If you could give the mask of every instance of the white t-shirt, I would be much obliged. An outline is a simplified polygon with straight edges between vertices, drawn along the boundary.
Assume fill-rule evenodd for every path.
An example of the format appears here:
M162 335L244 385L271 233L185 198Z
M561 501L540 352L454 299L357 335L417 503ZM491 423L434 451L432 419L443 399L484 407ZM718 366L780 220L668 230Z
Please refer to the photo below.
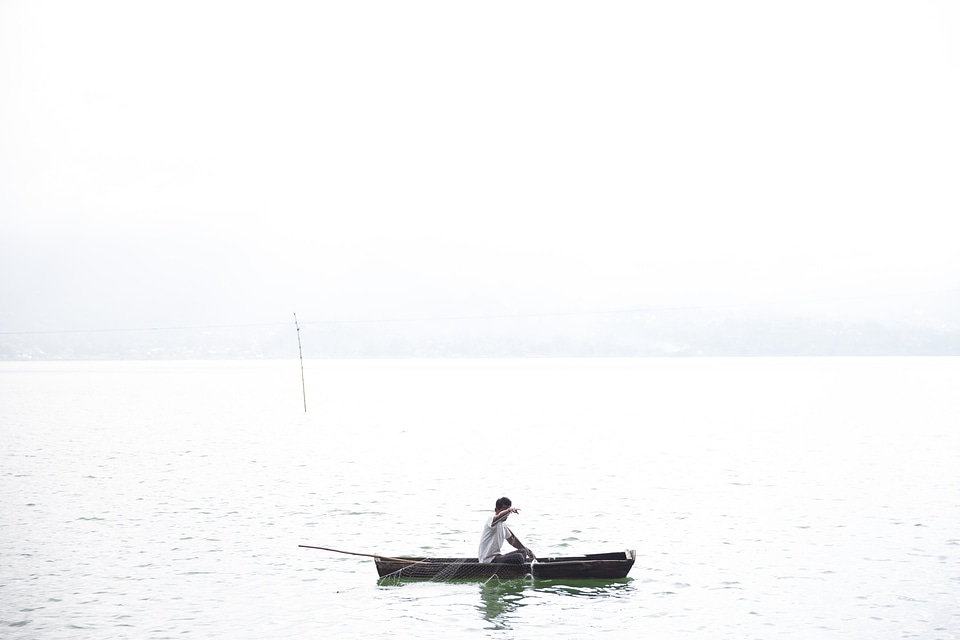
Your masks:
M489 563L495 555L499 554L505 540L513 535L511 531L506 524L506 517L495 524L493 523L496 513L487 518L482 531L481 536L478 553L479 562L484 563Z

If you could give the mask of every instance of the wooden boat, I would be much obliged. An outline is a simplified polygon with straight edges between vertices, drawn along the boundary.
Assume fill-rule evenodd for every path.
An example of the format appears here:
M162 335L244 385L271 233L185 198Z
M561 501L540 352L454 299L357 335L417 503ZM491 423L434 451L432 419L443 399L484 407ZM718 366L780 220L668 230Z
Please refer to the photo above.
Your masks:
M635 562L636 555L634 549L622 552L584 555L580 556L539 558L531 563L515 564L479 563L477 558L419 558L415 557L393 558L374 556L379 577L393 577L406 579L455 580L485 580L494 577L501 579L533 578L540 579L620 579L625 578Z

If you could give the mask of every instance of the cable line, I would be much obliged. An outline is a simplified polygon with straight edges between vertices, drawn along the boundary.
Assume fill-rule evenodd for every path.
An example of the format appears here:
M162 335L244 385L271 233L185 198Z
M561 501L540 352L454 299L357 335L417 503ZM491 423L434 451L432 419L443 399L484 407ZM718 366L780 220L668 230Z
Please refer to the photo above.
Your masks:
M535 318L554 318L583 316L622 315L671 311L691 311L713 309L731 309L756 306L763 303L784 304L902 297L909 294L881 294L869 295L785 299L781 300L755 300L750 302L707 305L679 305L642 307L633 309L515 313L436 316L420 316L364 319L360 318L301 321L299 325L345 325L426 322L471 321ZM29 335L79 334L204 330L213 330L239 328L274 327L288 327L288 322L256 323L195 325L160 327L150 327L47 330L17 331L0 331L0 336Z

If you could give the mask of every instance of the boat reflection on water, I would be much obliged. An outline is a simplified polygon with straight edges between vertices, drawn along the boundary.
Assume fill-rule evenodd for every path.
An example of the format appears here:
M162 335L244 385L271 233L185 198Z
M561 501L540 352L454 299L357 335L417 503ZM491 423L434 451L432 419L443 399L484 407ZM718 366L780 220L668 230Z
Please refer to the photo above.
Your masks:
M567 597L584 598L625 596L634 588L630 585L634 580L630 578L610 580L570 580L566 581L521 579L503 580L493 578L479 585L480 601L478 608L485 620L493 624L492 629L506 629L510 627L511 615L526 604L531 604L545 597Z
M478 608L486 621L493 623L493 629L500 629L509 628L508 622L510 614L523 605L523 592L528 584L522 580L516 580L500 581L496 579L492 579L480 585L480 604Z

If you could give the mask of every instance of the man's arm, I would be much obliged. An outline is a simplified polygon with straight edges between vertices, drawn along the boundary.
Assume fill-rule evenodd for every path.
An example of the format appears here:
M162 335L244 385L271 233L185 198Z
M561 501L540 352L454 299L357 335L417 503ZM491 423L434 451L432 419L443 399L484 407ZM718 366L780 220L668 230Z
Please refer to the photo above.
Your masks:
M491 524L491 526L499 523L507 519L508 516L512 513L520 513L518 508L511 507L506 509L500 513L495 516Z
M528 548L511 532L511 535L505 540L514 547L519 550L526 550L533 558L537 558L536 557L533 551Z

